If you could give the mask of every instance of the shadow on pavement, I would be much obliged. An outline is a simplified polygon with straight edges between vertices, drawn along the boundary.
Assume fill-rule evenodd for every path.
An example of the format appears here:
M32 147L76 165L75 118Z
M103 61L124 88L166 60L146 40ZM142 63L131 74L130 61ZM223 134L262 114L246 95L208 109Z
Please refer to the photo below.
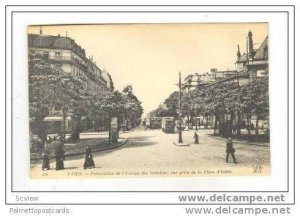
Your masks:
M118 149L126 148L130 148L143 147L154 145L159 143L157 142L155 142L151 141L151 138L155 137L153 136L141 136L139 137L133 137L128 139L127 143L119 148Z
M140 136L136 137L128 138L128 141L123 145L117 148L93 153L93 154L96 158L96 156L106 155L125 148L134 148L145 147L155 145L159 143L157 142L149 141L155 136Z

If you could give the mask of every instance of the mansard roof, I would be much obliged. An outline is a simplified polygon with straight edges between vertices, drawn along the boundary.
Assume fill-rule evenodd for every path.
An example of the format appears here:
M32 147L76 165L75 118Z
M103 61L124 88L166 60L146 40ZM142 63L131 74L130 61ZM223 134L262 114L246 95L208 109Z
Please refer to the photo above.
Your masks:
M267 60L268 58L268 36L267 36L259 48L254 56L254 60Z
M46 48L49 49L65 49L70 50L77 54L79 56L83 58L85 58L85 50L78 45L74 40L68 37L57 36L45 35L32 34L28 34L28 47Z

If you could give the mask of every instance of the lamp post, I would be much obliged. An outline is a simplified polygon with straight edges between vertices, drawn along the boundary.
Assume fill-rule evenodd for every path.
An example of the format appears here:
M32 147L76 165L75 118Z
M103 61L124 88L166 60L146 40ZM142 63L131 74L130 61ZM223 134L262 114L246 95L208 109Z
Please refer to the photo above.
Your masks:
M181 113L182 113L181 106L181 99L182 93L181 89L182 91L181 82L181 74L179 71L179 136L178 143L182 143L183 142L182 137L182 121L181 116L182 118Z

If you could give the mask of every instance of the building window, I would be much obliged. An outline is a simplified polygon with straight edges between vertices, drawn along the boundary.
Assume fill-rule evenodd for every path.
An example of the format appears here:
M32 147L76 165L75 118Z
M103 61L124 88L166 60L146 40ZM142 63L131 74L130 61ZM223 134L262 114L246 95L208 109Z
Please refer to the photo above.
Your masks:
M43 51L43 55L47 57L49 57L49 52L47 51Z
M266 71L264 70L258 70L257 73L257 77L265 77L266 75Z
M61 59L61 53L59 52L55 52L55 58L59 59L60 57Z

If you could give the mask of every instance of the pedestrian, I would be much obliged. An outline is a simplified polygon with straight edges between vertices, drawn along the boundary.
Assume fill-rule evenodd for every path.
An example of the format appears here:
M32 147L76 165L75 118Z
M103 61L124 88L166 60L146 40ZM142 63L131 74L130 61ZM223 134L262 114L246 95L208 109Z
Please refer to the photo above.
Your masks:
M148 120L146 123L146 130L149 129L150 129L150 122Z
M47 136L47 144L51 144L53 140L52 140L51 136Z
M146 131L147 128L147 124L146 126L147 119L144 119L142 123L143 126Z
M64 161L65 157L64 155L65 151L63 149L63 143L61 141L55 140L53 143L54 147L55 145L55 149L56 165L56 170L59 170L64 169Z
M95 168L95 166L93 158L91 152L92 154L92 151L90 147L91 146L88 146L85 151L85 156L84 169L91 168Z
M47 147L46 147L43 152L42 157L43 162L42 163L42 171L46 170L50 170L50 164L49 155L49 151Z
M262 124L261 129L262 132L264 132L264 124Z
M226 161L228 164L229 160L229 156L230 154L232 158L234 163L238 163L237 162L236 158L234 154L235 152L235 148L234 150L233 145L232 138L229 138L226 143Z
M196 130L194 133L194 137L195 141L194 142L195 144L199 144L199 137L197 133L196 134Z

